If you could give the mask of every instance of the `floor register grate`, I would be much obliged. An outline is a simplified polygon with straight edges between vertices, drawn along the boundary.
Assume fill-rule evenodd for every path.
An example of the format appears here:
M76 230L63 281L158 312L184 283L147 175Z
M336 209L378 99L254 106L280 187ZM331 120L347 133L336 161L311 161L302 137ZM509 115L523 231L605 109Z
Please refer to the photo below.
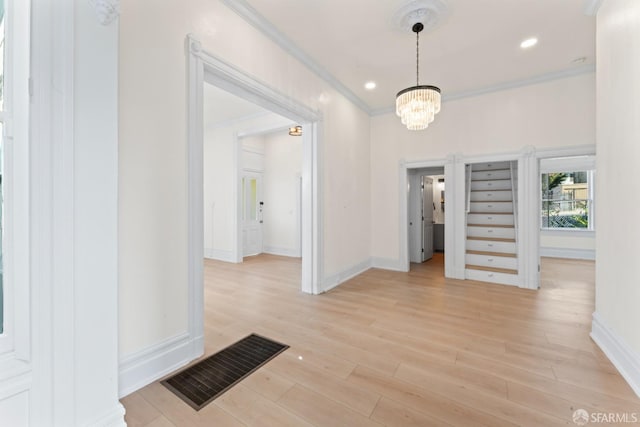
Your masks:
M252 334L211 356L161 382L166 387L194 409L199 410L266 363L288 348L288 346L255 334Z

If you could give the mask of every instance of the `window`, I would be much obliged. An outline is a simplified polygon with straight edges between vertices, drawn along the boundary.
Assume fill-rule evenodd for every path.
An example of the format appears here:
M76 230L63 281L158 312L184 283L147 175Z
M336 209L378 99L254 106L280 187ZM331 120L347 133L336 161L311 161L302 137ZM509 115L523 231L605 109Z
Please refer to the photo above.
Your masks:
M542 229L587 230L593 230L594 174L594 156L572 157L548 159L541 160L541 225Z

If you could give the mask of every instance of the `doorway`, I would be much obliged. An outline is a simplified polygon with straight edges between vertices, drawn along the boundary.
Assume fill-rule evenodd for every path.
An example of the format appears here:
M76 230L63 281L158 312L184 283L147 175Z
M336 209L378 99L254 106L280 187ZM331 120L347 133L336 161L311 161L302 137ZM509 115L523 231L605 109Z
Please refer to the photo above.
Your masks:
M205 51L198 40L188 34L186 41L188 76L188 102L187 195L187 217L188 239L187 245L188 297L188 329L192 358L202 354L204 349L204 219L205 215L203 167L203 143L204 139L203 110L204 86L206 82L282 116L302 126L303 130L302 145L302 245L301 291L310 294L320 294L319 281L321 274L321 213L319 199L319 185L324 175L318 164L318 153L322 151L318 130L321 126L321 117L318 112L270 87L234 66ZM239 192L240 184L237 174L235 191ZM238 230L239 226L231 229Z
M444 262L444 202L445 198L444 187L444 167L431 167L427 168L408 169L407 176L409 190L407 204L408 219L407 223L408 227L407 231L409 247L409 261L414 264L421 263L434 259L434 253L443 254L436 257L439 262Z
M263 208L264 204L263 199L263 174L261 173L244 171L241 181L241 193L242 207L241 211L242 223L242 238L243 246L242 251L243 257L258 255L263 252Z

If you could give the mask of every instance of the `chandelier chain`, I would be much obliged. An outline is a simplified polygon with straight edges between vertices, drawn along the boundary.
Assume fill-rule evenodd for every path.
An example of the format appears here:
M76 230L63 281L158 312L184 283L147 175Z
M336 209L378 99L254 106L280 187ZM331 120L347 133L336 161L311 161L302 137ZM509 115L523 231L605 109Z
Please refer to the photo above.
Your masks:
M416 86L420 85L419 84L419 32L416 32Z

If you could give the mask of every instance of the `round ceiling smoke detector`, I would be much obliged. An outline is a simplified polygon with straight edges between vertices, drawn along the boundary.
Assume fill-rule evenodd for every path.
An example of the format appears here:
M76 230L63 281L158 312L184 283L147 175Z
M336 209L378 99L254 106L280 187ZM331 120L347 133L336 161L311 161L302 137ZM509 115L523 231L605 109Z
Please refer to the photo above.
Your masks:
M412 0L405 3L394 15L394 27L401 32L411 32L413 26L417 23L422 23L424 27L424 31L429 31L434 29L442 23L449 14L449 6L442 0Z

